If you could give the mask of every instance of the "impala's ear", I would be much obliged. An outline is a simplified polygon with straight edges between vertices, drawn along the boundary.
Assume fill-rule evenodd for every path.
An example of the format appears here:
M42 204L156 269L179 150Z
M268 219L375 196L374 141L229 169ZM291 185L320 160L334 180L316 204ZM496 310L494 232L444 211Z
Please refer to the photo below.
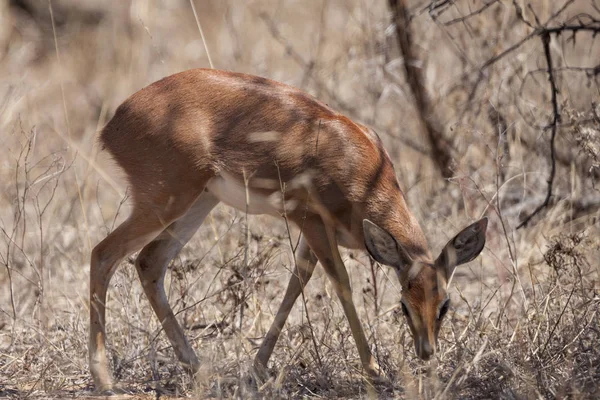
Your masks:
M364 238L366 247L371 256L380 263L394 267L401 271L412 264L412 259L390 233L367 219L363 219L363 224Z
M485 217L470 225L457 234L453 239L449 241L442 251L435 263L437 267L445 270L446 279L449 280L456 266L469 262L477 257L484 247L486 239L486 231L489 219Z

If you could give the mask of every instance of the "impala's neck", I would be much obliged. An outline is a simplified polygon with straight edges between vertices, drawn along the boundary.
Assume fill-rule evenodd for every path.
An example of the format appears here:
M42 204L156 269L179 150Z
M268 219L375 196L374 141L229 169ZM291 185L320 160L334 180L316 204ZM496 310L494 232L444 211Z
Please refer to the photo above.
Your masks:
M366 213L366 217L390 233L403 247L409 254L414 261L432 262L432 257L425 236L418 222L409 209L402 193L397 186L397 182L393 181L393 188L382 188L381 192L387 195L375 196L373 200L367 206Z

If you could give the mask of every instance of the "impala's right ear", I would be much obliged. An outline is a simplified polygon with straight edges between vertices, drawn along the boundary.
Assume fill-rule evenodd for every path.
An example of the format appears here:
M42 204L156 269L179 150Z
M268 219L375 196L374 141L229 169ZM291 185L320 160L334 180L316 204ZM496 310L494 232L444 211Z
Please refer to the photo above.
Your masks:
M486 231L489 218L485 217L470 225L457 234L454 238L447 243L436 261L436 265L444 270L447 280L449 280L456 266L469 262L476 258L483 249L486 241Z
M363 219L363 226L364 238L366 247L371 256L379 263L394 267L401 271L412 264L412 260L402 247L389 232L367 219Z

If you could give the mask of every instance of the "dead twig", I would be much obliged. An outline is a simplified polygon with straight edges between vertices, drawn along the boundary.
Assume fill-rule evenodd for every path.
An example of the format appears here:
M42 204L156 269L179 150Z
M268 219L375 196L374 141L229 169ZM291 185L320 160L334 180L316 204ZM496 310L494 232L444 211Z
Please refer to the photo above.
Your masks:
M541 37L543 45L545 57L548 69L548 77L551 88L551 101L553 109L553 116L550 125L551 132L550 145L551 168L547 183L548 183L546 196L544 202L537 207L534 211L524 218L522 222L516 227L518 229L527 225L531 219L549 204L552 193L555 174L556 170L555 143L556 134L558 129L558 125L561 120L558 103L557 96L558 91L555 80L551 53L550 50L550 32L546 31Z
M468 14L461 17L456 18L446 22L441 23L446 26L450 26L459 23L463 22L472 17L480 14L493 5L499 2L499 0L493 0L489 1L478 9Z
M417 57L413 49L411 32L409 26L409 14L408 9L404 0L389 0L389 6L392 12L392 22L396 30L396 36L399 49L404 59L404 66L407 82L413 95L417 111L431 148L431 156L444 179L454 176L451 166L452 162L452 148L450 143L444 136L442 130L433 114L431 102L425 89L421 66L417 64Z

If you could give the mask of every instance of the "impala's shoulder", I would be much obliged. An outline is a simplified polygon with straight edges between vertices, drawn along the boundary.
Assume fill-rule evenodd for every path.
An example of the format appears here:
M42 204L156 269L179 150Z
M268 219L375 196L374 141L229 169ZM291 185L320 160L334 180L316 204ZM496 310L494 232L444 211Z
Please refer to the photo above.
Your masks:
M376 147L383 149L383 144L379 136L376 132L376 131L369 127L361 124L360 123L356 123L356 124L361 130L364 135L372 142L378 146Z
M355 128L354 130L355 134L355 140L364 144L368 143L370 148L378 154L378 158L380 162L388 166L393 168L392 162L379 136L373 129L362 124L351 121Z

